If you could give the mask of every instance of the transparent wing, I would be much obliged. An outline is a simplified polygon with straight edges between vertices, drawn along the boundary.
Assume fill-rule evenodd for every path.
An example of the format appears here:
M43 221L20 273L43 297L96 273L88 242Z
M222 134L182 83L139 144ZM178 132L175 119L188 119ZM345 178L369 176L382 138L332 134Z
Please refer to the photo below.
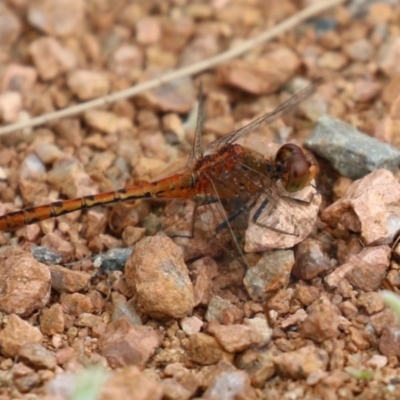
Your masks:
M206 154L210 154L220 147L228 143L233 143L239 139L240 137L257 129L261 124L269 124L282 117L284 114L298 106L298 104L307 98L314 92L316 87L321 82L319 80L303 89L295 94L271 112L267 113L245 126L227 135L217 139L208 145L205 152Z

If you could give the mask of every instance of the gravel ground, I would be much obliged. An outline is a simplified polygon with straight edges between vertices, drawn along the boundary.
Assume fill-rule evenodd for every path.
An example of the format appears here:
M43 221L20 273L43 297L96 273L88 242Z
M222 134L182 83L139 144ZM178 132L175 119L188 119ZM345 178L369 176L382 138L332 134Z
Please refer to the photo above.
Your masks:
M280 232L254 225L246 233L244 250L252 251L241 256L232 244L210 236L218 203L195 209L194 202L139 201L78 211L0 234L0 399L70 399L79 378L101 390L101 400L116 398L183 400L188 399L400 399L400 325L378 292L384 286L396 291L400 286L398 233L400 229L400 188L398 168L400 157L400 2L389 1L354 1L337 6L293 26L277 38L253 47L242 55L215 66L205 64L193 74L186 74L135 95L0 136L0 215L26 207L105 192L158 179L184 167L194 142L197 100L200 84L206 97L203 141L206 145L270 111L308 85L320 80L312 94L293 111L245 136L239 143L267 155L289 141L314 153L320 169L314 186L308 186L298 201L277 199L276 191L269 191L271 224L284 223ZM6 0L0 3L0 133L3 126L63 110L170 74L241 45L321 1L271 0L156 1L100 0ZM170 238L161 232L192 232L193 211L197 211L193 237ZM101 367L100 376L90 368Z

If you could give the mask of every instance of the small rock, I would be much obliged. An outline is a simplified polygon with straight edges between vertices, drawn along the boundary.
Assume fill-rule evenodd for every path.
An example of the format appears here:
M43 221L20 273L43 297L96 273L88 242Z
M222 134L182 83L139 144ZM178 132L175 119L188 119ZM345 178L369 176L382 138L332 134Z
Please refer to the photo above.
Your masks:
M62 46L60 42L51 37L43 37L33 41L29 47L29 51L37 68L40 78L46 81L50 80L76 67L77 60L75 54L70 50Z
M57 366L55 355L40 344L38 343L26 343L19 351L18 356L24 361L37 368L53 369Z
M29 23L40 31L52 36L68 36L75 35L83 29L85 12L85 4L83 0L59 0L55 3L51 0L41 0L28 3L27 18Z
M42 162L42 163L47 164L51 164L65 157L65 153L57 146L53 144L49 143L41 143L36 146L34 150L36 154Z
M107 380L101 391L101 400L127 399L144 400L161 400L163 397L163 389L161 383L156 380L151 378L134 366L126 366L114 372Z
M362 177L380 168L384 168L395 172L400 162L400 151L388 144L380 142L376 139L364 134L351 125L344 122L336 118L325 115L319 118L319 120L312 133L305 142L306 146L321 156L329 160L336 170L337 170L343 175L355 179Z
M37 79L37 72L34 68L18 64L9 64L4 71L0 88L4 92L10 91L15 92L26 92L31 90Z
M143 68L144 56L142 51L139 46L132 45L128 45L124 44L119 47L114 53L111 58L109 63L109 67L116 75L120 76L124 76L129 78L133 75L138 74Z
M370 291L377 290L381 285L387 269L389 268L391 255L391 251L390 247L385 245L386 246L377 246L366 248L356 255L351 257L347 263L353 264L353 268L346 272L346 277L352 285L364 291Z
M364 178L356 181L351 185L345 195L339 200L324 210L321 216L322 220L330 225L335 227L339 224L354 232L361 232L364 244L368 246L386 245L392 243L396 234L400 228L400 210L392 204L397 204L400 200L400 184L390 171L381 169L370 174Z
M161 34L161 30L160 21L153 17L145 17L138 20L136 24L136 39L139 44L144 45L148 45L160 42Z
M82 313L77 319L75 322L75 326L80 327L87 327L92 328L103 323L101 317L99 316L94 315L90 313Z
M290 315L285 319L281 321L281 326L284 330L285 329L291 326L295 326L302 322L307 318L307 313L302 309L298 309L295 313Z
M201 365L210 365L218 363L221 360L226 358L226 354L224 350L220 346L215 338L204 333L199 332L199 333L189 336L189 341L187 349L187 355L190 360L197 363Z
M288 285L291 271L294 264L294 255L292 251L288 250L279 250L276 251L264 253L259 262L253 267L247 270L244 280L244 284L250 296L254 300L262 300L266 292L274 292Z
M267 305L269 310L273 310L279 315L283 315L287 314L290 310L290 306L293 295L294 292L292 288L288 288L290 289L282 289L278 290L276 294L271 297L268 301Z
M18 118L19 113L22 108L22 99L21 94L17 92L8 91L0 94L0 119L5 123L9 123L16 122Z
M98 345L100 353L106 358L111 368L116 368L128 365L137 365L143 367L154 353L161 343L159 336L153 328L146 326L132 326L126 318L121 318L107 325L106 332L99 338Z
M364 307L366 311L369 315L374 314L383 310L384 306L384 302L382 297L380 293L374 292L368 292L366 293L361 293L357 300L357 305L360 307Z
M345 51L349 58L356 61L365 62L369 61L373 57L374 53L374 48L370 40L366 39L360 39L349 43L344 47Z
M259 346L263 346L269 343L271 339L272 335L272 328L269 327L266 319L261 317L254 317L256 318L246 319L244 321L245 325L252 327L253 329L259 333L260 333L263 338L263 339L259 344Z
M23 346L27 344L37 343L41 343L43 339L43 335L38 328L34 327L14 314L12 314L8 317L7 326L0 331L0 347L2 354L6 357L16 357Z
M51 336L58 334L63 334L65 327L65 317L62 308L61 304L54 304L49 308L44 308L40 317L40 328L43 334Z
M243 311L234 305L229 301L225 300L218 296L213 296L210 301L208 305L207 312L205 316L206 321L210 322L215 320L221 323L225 323L225 321L234 319L235 320L229 323L240 322L243 317Z
M296 297L304 306L308 306L318 299L320 295L320 291L317 287L305 285L299 285L301 284L297 285L296 286Z
M189 113L195 101L195 93L192 81L188 78L179 78L164 84L155 89L138 94L134 101L141 107L148 108L156 112L173 112L185 114ZM153 75L146 78L156 78L157 76Z
M379 83L375 82L371 82L366 80L357 80L354 85L352 96L353 99L358 102L367 102L371 101L377 97L380 93L383 87Z
M218 276L218 267L216 263L212 258L208 257L203 257L191 264L191 270L195 278L194 288L195 306L202 305L208 305L211 299L212 295L212 291L213 285L212 280Z
M213 324L209 324L208 331L213 334L222 347L227 351L231 353L240 352L254 345L260 345L265 340L265 336L262 335L259 330L256 329L251 326L237 324L224 326L214 322Z
M124 296L112 296L113 304L113 309L111 319L112 321L116 321L120 318L126 318L130 323L130 324L134 326L139 325L144 325L140 317L135 308L134 303L132 300L128 302L126 301Z
M0 281L0 311L9 314L17 314L23 316L31 315L35 310L40 309L46 305L49 299L51 286L50 274L47 266L36 261L30 253L8 247L3 247L0 256L0 273L2 277Z
M89 283L90 283L91 275L84 272L76 271L66 268L59 266L51 265L48 267L51 275L52 288L60 292L73 293L78 292L88 287Z
M110 89L110 83L107 77L104 73L96 71L84 70L75 70L69 74L67 79L67 83L70 89L80 100L84 101L104 96L108 94Z
M323 54L318 60L318 65L320 68L324 68L335 71L338 71L345 67L348 61L346 57L340 52L334 51L328 51L321 54Z
M267 54L266 56L260 57L255 62L251 62L244 60L235 60L225 63L218 67L217 72L217 79L220 84L227 85L239 88L249 93L257 95L268 94L273 93L292 77L300 65L300 61L297 55L291 50L287 48L280 48Z
M165 319L166 318L182 318L190 314L194 306L194 300L193 287L189 277L187 268L184 262L181 249L167 237L156 236L154 237L146 237L136 245L135 250L127 262L125 268L126 281L128 285L135 290L137 301L139 302L145 313L155 318Z
M91 127L104 133L109 134L115 134L121 131L127 130L128 131L132 131L133 127L132 122L126 118L120 117L113 113L108 111L96 110L90 110L84 113L84 118L85 122Z
M62 238L61 234L58 232L50 232L41 238L40 245L48 248L54 252L60 254L63 258L63 262L67 262L71 260L71 259L74 254L75 249L73 244L69 241ZM56 285L57 284L61 283L56 281ZM58 268L58 273L60 270Z
M32 246L31 249L31 253L36 260L42 263L47 265L58 264L62 262L62 257L60 254L52 252L51 250L46 247L38 246Z
M192 397L192 393L184 387L178 382L175 379L171 378L166 378L168 379L163 379L161 383L162 383L163 393L164 398L173 399L177 399L188 400Z
M22 28L21 22L16 14L8 8L4 2L0 4L0 46L11 46L18 38L21 32Z
M379 340L379 349L382 354L388 358L392 356L400 357L400 328L396 327L385 327L382 332L382 334Z
M18 391L22 393L28 393L41 384L41 380L38 374L24 364L23 363L19 363L13 366L12 373L12 381Z
M64 313L77 317L78 317L83 313L89 313L93 312L93 305L91 300L89 296L84 295L80 293L66 294L68 293L62 293L60 297L60 302L63 308Z
M382 335L381 334L385 328L398 328L398 320L394 313L391 309L387 308L385 308L385 309L371 316L370 319L371 324L378 335Z
M325 350L317 348L313 346L306 346L297 350L284 353L274 357L274 362L277 366L283 375L287 376L293 379L298 379L307 378L312 372L320 370L326 371L328 364L329 358L328 354Z
M94 266L98 268L103 272L121 271L125 268L125 263L132 253L132 248L113 248L104 253L93 256L93 262Z
M213 380L204 393L204 398L212 400L232 400L240 398L255 399L256 397L254 390L251 386L249 377L244 371L228 371L220 374Z
M310 306L310 311L308 316L299 326L299 332L302 337L310 339L318 343L320 343L327 339L332 339L339 336L340 312L338 308L331 303L326 298L322 298L318 300Z
M400 75L396 75L391 78L391 79L385 86L382 94L382 98L383 100L386 104L391 105L399 95L400 91Z
M197 316L194 316L190 317L184 317L180 322L181 327L184 332L188 335L192 335L197 333L200 332L201 328L203 325L203 321L199 318Z
M388 362L388 358L385 356L377 354L375 354L366 362L366 366L369 367L371 367L375 369L380 369L384 368L387 364Z
M390 77L393 77L400 74L400 38L397 36L393 36L392 40L384 44L381 48L378 54L378 61L377 59L379 69L386 75Z
M299 244L296 250L295 264L292 270L292 274L298 278L304 280L311 280L330 269L331 267L330 260L327 254L323 250L322 243L311 239L306 239L305 241Z

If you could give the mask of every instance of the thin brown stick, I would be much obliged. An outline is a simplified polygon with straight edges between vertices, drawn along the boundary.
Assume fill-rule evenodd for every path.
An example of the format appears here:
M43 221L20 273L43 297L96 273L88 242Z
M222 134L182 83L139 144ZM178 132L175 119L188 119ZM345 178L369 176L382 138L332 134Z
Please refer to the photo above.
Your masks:
M93 100L82 103L78 105L27 120L8 125L0 128L0 135L2 135L23 129L40 125L50 121L78 114L93 108L107 105L113 102L133 96L144 91L152 89L172 80L178 78L192 75L211 68L219 64L239 56L258 45L262 43L270 40L288 31L302 22L328 9L345 2L347 0L326 0L306 8L269 30L262 33L256 37L246 41L235 47L215 56L186 67L167 73L161 77L145 82L124 90Z

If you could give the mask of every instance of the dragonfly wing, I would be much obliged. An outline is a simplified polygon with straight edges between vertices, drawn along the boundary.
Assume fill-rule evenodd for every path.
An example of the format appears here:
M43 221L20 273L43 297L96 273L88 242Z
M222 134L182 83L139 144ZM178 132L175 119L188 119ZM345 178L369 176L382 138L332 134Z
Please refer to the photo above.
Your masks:
M202 142L201 144L202 138L202 133L206 117L205 113L204 108L205 97L203 91L202 86L200 83L198 103L197 118L196 128L194 141L191 153L189 156L186 166L187 169L193 167L197 160L199 160L203 155Z
M206 150L206 154L210 154L220 147L228 143L233 143L239 139L240 137L257 129L261 124L269 124L282 117L286 113L296 107L313 93L314 93L316 87L319 83L319 80L304 89L296 93L286 101L270 112L263 115L247 125L235 131L230 134L217 139L208 145Z

